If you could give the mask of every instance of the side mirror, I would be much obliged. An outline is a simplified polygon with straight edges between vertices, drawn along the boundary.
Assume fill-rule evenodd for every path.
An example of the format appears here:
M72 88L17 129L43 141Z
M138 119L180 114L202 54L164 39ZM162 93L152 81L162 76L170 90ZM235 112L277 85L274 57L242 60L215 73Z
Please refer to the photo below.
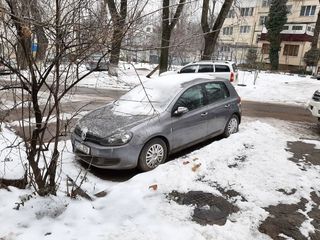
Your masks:
M177 73L180 74L180 70L178 70Z
M176 116L180 116L188 112L190 110L188 108L184 107L178 107L177 110L174 111L173 115Z

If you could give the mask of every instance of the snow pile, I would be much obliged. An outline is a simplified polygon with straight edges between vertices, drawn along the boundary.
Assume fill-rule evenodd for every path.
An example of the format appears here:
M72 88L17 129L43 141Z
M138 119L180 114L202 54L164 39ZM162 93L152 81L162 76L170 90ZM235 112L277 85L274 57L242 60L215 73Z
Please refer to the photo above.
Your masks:
M20 138L7 128L0 125L0 178L13 179L19 179L23 177L25 172L24 167L25 162L26 164L26 158L25 149L22 142L22 139Z
M287 160L292 154L285 150L287 142L297 140L293 132L289 135L278 128L258 121L243 123L239 132L226 139L215 141L203 148L183 157L171 161L150 172L137 175L127 182L117 183L100 180L88 172L83 187L89 194L106 189L107 196L91 202L83 200L71 200L65 197L65 189L64 184L65 174L75 178L80 168L79 164L73 159L69 142L64 146L66 150L62 158L61 190L56 197L45 198L33 197L18 211L12 209L19 196L24 195L29 192L11 188L11 193L0 189L0 220L1 224L0 237L9 236L13 239L146 239L175 239L179 240L226 239L244 240L251 239L270 239L257 230L259 224L270 214L263 209L271 204L286 203L296 203L303 197L310 199L309 193L314 189L318 189L319 173L320 167L310 166L303 171L294 163ZM208 192L221 196L218 187L239 192L240 196L233 198L234 203L240 208L239 212L231 215L224 226L201 226L190 220L194 206L183 206L169 200L166 195L174 190L181 192L186 192L191 190ZM297 189L296 193L288 196L278 191L280 188L289 191L293 188ZM157 184L157 190L148 187ZM247 200L243 202L242 197Z
M239 84L244 84L247 86L237 86L236 89L239 94L243 100L257 101L262 102L280 103L287 104L291 104L304 106L312 96L315 91L320 88L320 81L313 79L309 76L305 77L301 77L297 75L290 75L269 73L263 72L259 73L255 86L254 83L254 72L239 71Z

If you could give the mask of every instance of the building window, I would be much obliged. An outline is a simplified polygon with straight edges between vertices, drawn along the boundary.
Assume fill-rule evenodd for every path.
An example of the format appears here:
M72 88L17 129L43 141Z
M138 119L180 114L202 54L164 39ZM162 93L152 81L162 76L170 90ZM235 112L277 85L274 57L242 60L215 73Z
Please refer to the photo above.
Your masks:
M230 47L228 46L222 46L221 49L222 52L230 52Z
M289 26L288 25L284 25L282 29L283 30L289 30Z
M234 18L235 16L235 11L236 10L233 9L229 10L227 17L228 18Z
M264 54L269 54L270 46L270 44L264 43L262 46L261 53Z
M316 5L310 5L306 6L303 6L301 7L300 16L314 16L315 14L316 9Z
M262 0L262 7L266 7L270 6L270 4L271 0Z
M260 16L259 20L259 24L260 26L265 25L267 20L268 16Z
M298 56L299 49L299 45L287 45L287 43L284 47L284 50L283 55L286 56Z
M254 8L252 7L248 8L240 8L240 16L252 16L253 14Z
M314 32L314 28L310 26L308 26L307 29L307 31L312 32Z
M259 42L261 38L261 34L257 34L256 37L256 44L258 44L258 42Z
M292 5L286 5L287 9L288 16L289 15L293 14L292 13Z
M233 27L227 27L223 28L223 35L232 35L233 33Z
M240 33L249 33L251 29L251 27L249 26L240 26Z
M292 30L303 30L303 26L292 26Z

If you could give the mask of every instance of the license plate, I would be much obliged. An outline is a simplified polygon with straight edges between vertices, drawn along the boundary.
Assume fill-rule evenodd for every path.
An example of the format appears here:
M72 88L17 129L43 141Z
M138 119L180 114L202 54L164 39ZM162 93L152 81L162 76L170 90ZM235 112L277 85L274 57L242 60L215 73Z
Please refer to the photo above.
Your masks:
M77 141L75 141L75 148L80 151L84 153L89 155L90 153L90 147L87 146Z

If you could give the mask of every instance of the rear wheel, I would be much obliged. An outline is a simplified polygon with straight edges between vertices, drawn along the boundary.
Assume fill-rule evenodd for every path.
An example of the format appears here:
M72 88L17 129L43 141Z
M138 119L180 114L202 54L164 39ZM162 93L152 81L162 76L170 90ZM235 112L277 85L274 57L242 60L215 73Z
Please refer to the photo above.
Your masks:
M228 137L232 134L238 132L239 126L239 120L238 116L234 114L234 115L231 116L231 117L228 121L223 134L224 137Z
M158 138L153 138L155 139L150 140L143 148L140 154L138 164L138 168L143 171L149 171L155 168L161 164L166 161L167 155L167 148L166 144L162 139Z

